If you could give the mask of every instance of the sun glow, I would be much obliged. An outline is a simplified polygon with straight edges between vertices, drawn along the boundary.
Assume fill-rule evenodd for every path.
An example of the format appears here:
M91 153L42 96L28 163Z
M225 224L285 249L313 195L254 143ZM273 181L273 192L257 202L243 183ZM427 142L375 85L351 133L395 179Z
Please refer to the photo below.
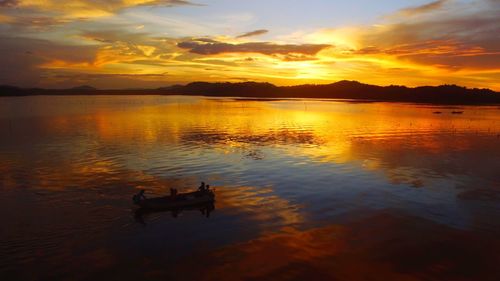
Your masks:
M83 83L107 88L164 85L197 81L248 81L269 82L279 85L314 83L323 84L345 79L380 85L403 84L407 86L449 84L499 89L500 67L497 62L500 54L495 47L495 36L486 34L492 24L488 21L469 28L467 21L461 19L473 16L479 11L486 15L494 10L485 3L478 6L478 11L458 12L462 6L435 5L404 9L396 11L369 24L340 24L336 26L310 27L304 21L305 28L261 28L251 31L241 28L256 18L247 12L242 16L226 16L227 23L200 22L193 16L180 17L170 13L172 6L182 7L184 14L207 8L184 1L98 1L78 0L66 1L64 5L52 0L22 0L7 2L0 12L0 24L5 25L4 33L17 29L23 36L8 36L1 42L6 46L5 59L17 64L20 72L36 72L52 79L35 80L41 86L56 86L60 83L76 85ZM484 33L470 34L475 27L485 29ZM31 49L22 54L17 52L21 47ZM12 75L12 84L18 75ZM157 5L157 9L144 9ZM226 30L220 26L232 26Z

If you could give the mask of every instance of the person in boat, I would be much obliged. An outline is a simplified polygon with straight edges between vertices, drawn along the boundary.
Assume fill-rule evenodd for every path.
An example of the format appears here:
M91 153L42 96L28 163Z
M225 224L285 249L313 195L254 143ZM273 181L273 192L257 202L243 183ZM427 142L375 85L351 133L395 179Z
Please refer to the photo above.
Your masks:
M210 185L207 184L206 186L206 190L207 192L210 191Z
M198 189L198 190L202 192L205 191L206 187L204 182L201 182L201 184Z
M139 199L144 200L146 199L145 194L144 196L145 190L143 189L141 189L138 194L139 198Z
M141 201L146 199L145 194L144 196L145 190L143 189L141 190L135 195L134 194L133 200L136 204L140 202Z

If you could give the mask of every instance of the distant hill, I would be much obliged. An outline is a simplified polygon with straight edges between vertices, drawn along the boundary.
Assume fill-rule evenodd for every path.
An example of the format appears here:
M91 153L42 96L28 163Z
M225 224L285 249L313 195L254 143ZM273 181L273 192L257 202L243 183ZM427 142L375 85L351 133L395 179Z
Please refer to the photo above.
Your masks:
M194 95L217 96L227 96L250 97L282 97L280 94L279 87L269 83L246 82L238 83L231 83L227 82L223 83L193 82L184 86L180 85L176 85L169 87L159 88L158 90L165 93L170 93Z
M81 85L83 86L74 87L67 90L78 91L93 91L97 90L96 88L86 85Z
M89 86L81 86L69 89L58 90L46 89L25 89L9 86L0 86L0 96L47 95L153 95L195 95L221 97L273 98L308 98L364 100L444 104L500 104L500 93L487 89L472 89L453 85L427 86L412 88L404 86L380 86L365 84L355 81L344 80L335 83L320 85L276 86L269 83L246 82L238 83L221 83L195 82L184 85L176 85L149 90L143 89L108 90L99 90Z
M3 96L16 96L23 95L25 91L25 89L19 88L14 86L4 85L0 85L0 97Z
M288 86L280 87L267 83L246 82L242 83L217 83L195 82L182 86L178 85L157 89L163 93L192 95L215 96L251 97L254 98L306 98L339 99L370 100L427 103L452 104L500 104L500 93L487 89L471 89L454 85L430 86L411 88L403 86L378 86L360 83L361 82L344 80L335 83L323 85L310 85Z

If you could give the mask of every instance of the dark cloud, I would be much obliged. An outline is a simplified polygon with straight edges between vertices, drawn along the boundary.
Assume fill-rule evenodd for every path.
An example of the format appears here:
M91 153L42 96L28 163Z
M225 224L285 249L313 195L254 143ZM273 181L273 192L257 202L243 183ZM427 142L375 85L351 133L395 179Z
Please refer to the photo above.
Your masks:
M44 75L47 78L67 79L88 81L96 79L113 78L163 78L167 76L167 72L156 74L132 74L112 73L106 74L108 73L66 73L48 73Z
M51 87L62 88L66 88L73 87L77 85L90 85L102 89L112 89L135 88L151 88L164 86L166 81L169 77L168 72L153 74L155 73L145 74L110 73L93 73L75 72L55 69L53 70L47 70L40 74L41 79L40 86L51 85Z
M269 31L265 29L260 29L258 30L257 30L245 33L238 36L235 38L242 38L247 37L256 36L268 33Z
M198 4L194 4L194 3L190 1L178 0L158 0L156 1L152 1L147 3L141 4L144 5L152 6L159 5L169 6L188 5L200 5ZM105 0L101 2L108 2L108 0Z
M134 74L120 73L90 73L72 72L56 70L48 70L41 74L42 83L49 81L51 85L54 85L58 88L67 88L72 87L75 85L92 85L101 89L114 88L138 88L151 87L151 85L159 86L163 85L168 77L167 73Z
M92 40L103 43L127 42L134 43L140 43L146 41L150 41L151 39L147 33L137 32L131 32L126 30L118 29L106 29L102 30L86 30L81 32L80 34L84 39Z
M135 60L127 61L123 62L123 63L135 65L154 66L167 67L168 65L164 63L160 60L160 61L157 59L137 59L139 60ZM160 59L171 59L172 56L170 55L165 55L160 57L162 58Z
M17 5L18 4L18 0L0 0L0 7L12 7Z
M212 55L226 53L260 53L266 55L283 55L292 54L315 55L320 51L331 46L332 45L320 44L278 44L266 42L253 42L238 44L225 43L221 42L208 43L197 41L186 41L184 42L178 43L178 47L189 50L189 52L202 55Z
M217 43L219 42L210 38L195 38L197 39L193 39L193 41L196 41L208 43Z
M316 57L311 55L295 54L288 54L280 58L281 60L286 61L304 61L317 60L317 58Z
M50 28L62 25L70 22L69 20L55 17L51 17L38 15L27 15L25 16L17 16L9 18L8 24L15 26L18 31L22 31L24 27L25 28L29 28L37 30L37 31L50 29Z
M95 46L79 46L61 45L45 40L25 38L5 37L0 37L1 44L0 61L0 84L8 84L24 86L35 86L41 81L43 70L40 66L51 61L64 61L70 63L90 63L94 60L97 49Z

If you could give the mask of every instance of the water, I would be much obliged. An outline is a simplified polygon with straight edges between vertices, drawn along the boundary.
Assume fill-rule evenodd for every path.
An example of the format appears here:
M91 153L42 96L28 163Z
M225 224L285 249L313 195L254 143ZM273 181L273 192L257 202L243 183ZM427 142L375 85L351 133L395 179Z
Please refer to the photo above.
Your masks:
M10 280L158 280L498 280L500 257L500 116L498 107L451 107L387 103L361 103L313 100L248 100L169 96L83 96L73 97L39 96L0 99L0 207L3 215L0 233L0 274ZM170 212L137 214L130 198L139 190L146 189L149 196L165 195L171 186L186 191L194 189L203 179L216 189L216 208L208 217L199 210L186 210L176 215ZM450 114L458 110L464 114Z

